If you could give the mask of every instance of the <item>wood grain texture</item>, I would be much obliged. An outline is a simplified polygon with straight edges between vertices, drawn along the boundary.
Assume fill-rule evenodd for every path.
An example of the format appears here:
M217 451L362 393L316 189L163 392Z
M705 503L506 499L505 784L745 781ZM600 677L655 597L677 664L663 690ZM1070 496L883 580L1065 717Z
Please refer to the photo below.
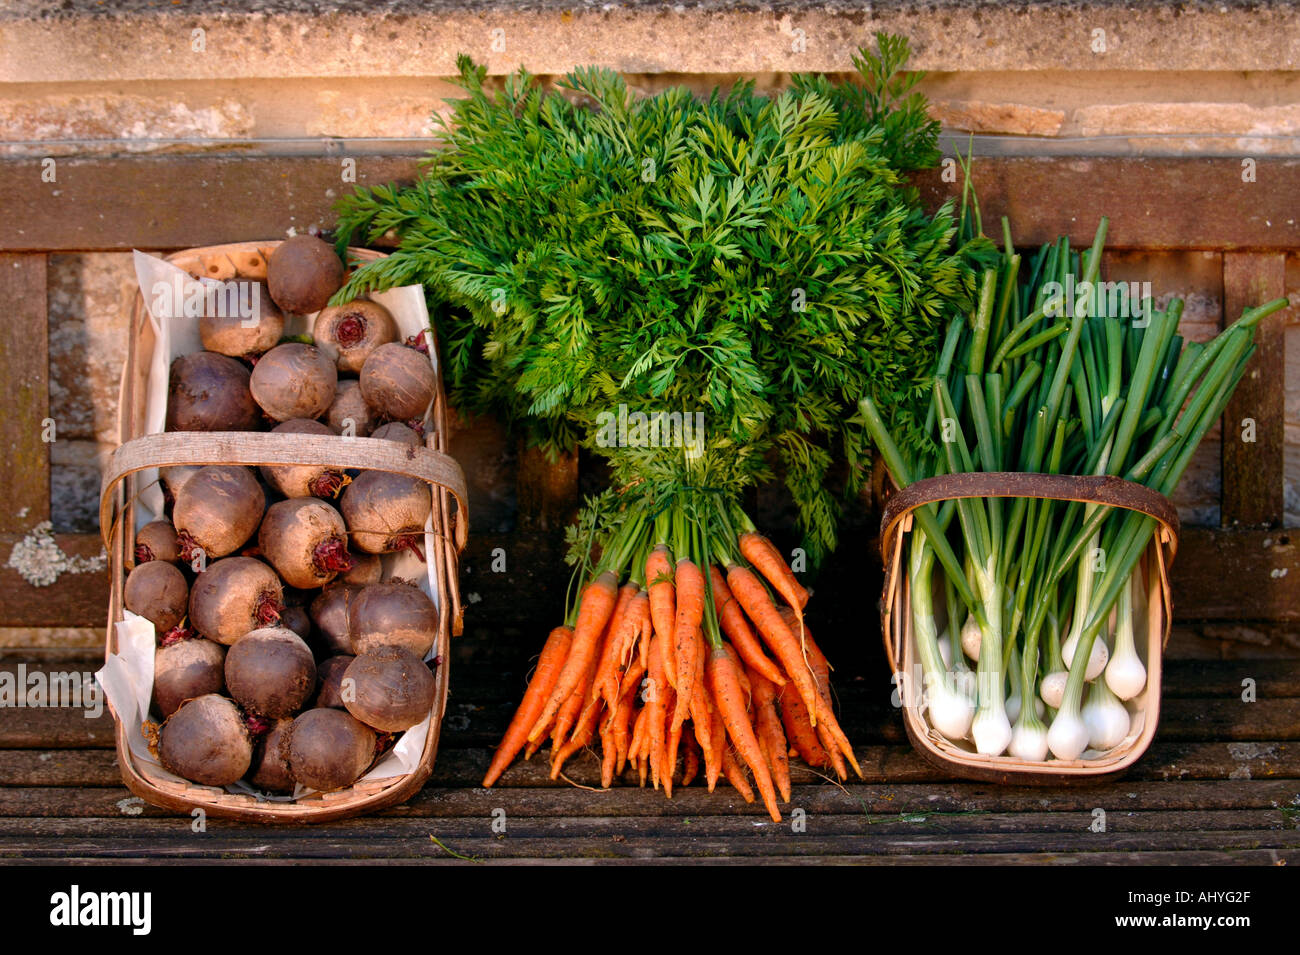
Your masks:
M354 185L343 181L342 157L305 156L270 158L209 155L94 159L58 159L58 184L40 187L41 160L0 160L0 181L15 186L0 190L0 249L29 251L66 249L79 251L184 248L236 242L259 236L283 236L291 226L304 233L314 226L326 229L334 223L333 204ZM415 178L418 156L357 156L356 185L374 185ZM38 184L30 188L15 187L26 182Z
M0 509L0 532L24 531L50 518L49 453L45 424L49 411L47 307L47 264L45 255L0 253L0 303L4 303L5 315L0 324L0 380L3 384L6 407L0 422L0 455L7 464L4 502ZM51 437L57 440L57 421Z
M1275 315L1258 326L1255 336L1256 351L1223 416L1223 482L1221 524L1280 527L1284 515L1285 437L1285 380L1286 374L1285 323ZM1235 321L1244 310L1286 295L1286 256L1281 253L1258 254L1224 253L1224 322Z
M1010 216L1017 243L1033 246L1052 241L1065 232L1077 248L1090 245L1102 213L1111 218L1106 245L1111 249L1271 249L1300 247L1300 216L1295 216L1295 196L1300 193L1300 159L1256 160L1254 181L1244 182L1242 160L1231 158L995 157L977 157L972 170L986 231L994 234L1001 215ZM943 168L921 172L914 177L928 209L949 198L961 198L960 170L955 182L943 182Z
M576 452L560 455L553 462L541 449L524 447L521 442L518 452L518 469L516 479L518 505L517 528L523 531L559 531L573 519L579 502L578 479L578 456Z

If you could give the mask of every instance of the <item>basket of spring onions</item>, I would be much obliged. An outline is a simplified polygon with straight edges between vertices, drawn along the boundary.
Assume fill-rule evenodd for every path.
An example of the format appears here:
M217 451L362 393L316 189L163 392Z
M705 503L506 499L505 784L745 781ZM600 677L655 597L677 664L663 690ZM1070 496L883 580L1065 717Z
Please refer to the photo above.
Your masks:
M1000 266L983 274L977 308L950 323L934 372L925 431L935 439L930 448L899 448L870 398L859 403L862 416L898 490L885 509L881 539L886 578L881 621L909 736L922 755L961 775L992 781L1056 781L1121 772L1140 757L1154 737L1159 709L1161 652L1172 620L1168 573L1177 546L1178 518L1169 498L1204 434L1219 419L1254 350L1254 329L1263 318L1287 305L1283 298L1249 310L1209 343L1186 343L1176 331L1183 303L1175 298L1164 309L1125 299L1122 287L1097 285L1107 220L1102 220L1092 247L1076 255L1064 238L1036 253L1023 280L1005 221L1006 253Z

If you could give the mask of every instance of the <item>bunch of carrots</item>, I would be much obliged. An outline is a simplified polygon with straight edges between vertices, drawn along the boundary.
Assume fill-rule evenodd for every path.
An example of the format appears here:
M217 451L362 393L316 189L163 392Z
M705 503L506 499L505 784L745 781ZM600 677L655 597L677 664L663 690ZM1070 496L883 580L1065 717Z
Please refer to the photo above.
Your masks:
M803 621L808 595L780 553L741 510L704 496L665 505L632 504L610 533L594 566L582 566L580 597L564 624L551 630L522 701L493 757L482 785L494 785L521 750L527 760L549 740L552 780L574 753L598 742L605 788L629 766L671 798L675 778L687 786L703 772L710 793L723 775L749 803L756 788L774 822L781 819L778 802L790 800L789 755L796 754L813 767L830 767L843 781L850 765L861 778L860 767L831 707L828 664Z

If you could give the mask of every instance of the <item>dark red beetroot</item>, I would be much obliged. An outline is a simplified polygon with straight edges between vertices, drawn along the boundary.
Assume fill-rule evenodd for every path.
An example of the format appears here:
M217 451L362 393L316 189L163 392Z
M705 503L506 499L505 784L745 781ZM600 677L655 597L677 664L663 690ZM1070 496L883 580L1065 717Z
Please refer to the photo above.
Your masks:
M289 498L313 496L328 499L334 498L349 480L341 470L319 465L288 465L284 466L265 466L260 469L264 477L274 490ZM310 419L295 418L281 423L271 429L273 433L313 434L332 437L336 434L326 424Z
M297 717L288 732L286 753L290 771L297 782L311 789L324 792L338 790L354 783L374 760L376 734L342 709L319 708L308 711Z
M414 446L423 446L424 442L420 435L413 429L406 424L399 422L391 422L374 430L370 436L377 439L391 440Z
M314 706L342 709L346 707L343 697L342 681L346 670L355 658L351 655L338 655L325 660L317 667L319 690Z
M283 310L296 314L310 314L325 307L330 297L341 287L344 277L343 264L330 245L318 238L308 235L297 235L283 242L274 250L268 262L267 280L271 297Z
M245 775L252 761L252 742L242 714L231 700L215 694L207 694L184 703L162 726L159 733L158 754L163 767L177 775L203 785L222 786L234 783Z
M346 691L342 695L346 709L356 718L370 727L387 732L399 732L418 724L429 715L435 696L434 676L420 658L403 647L393 646L380 646L359 655L348 667L343 677Z
M174 526L168 520L156 520L146 524L137 532L134 553L134 560L137 565L156 560L169 563L178 563L180 559L180 551Z
M353 652L359 655L381 646L402 646L420 659L432 649L438 630L438 612L430 598L414 584L399 579L367 586L351 602L349 610L349 628Z
M369 354L377 347L398 340L398 330L395 322L388 310L378 303L365 300L357 300L343 305L323 308L316 317L313 328L313 338L318 346L336 358L338 371L355 374L360 372Z
M151 561L139 565L128 574L124 590L124 602L127 609L148 619L154 626L159 636L179 624L186 614L189 595L189 586L183 574L175 565L159 561Z
M361 587L335 583L325 589L311 604L310 613L312 620L332 654L353 654L349 625L349 610L351 602L360 593Z
M184 483L176 497L172 517L177 533L183 560L191 564L200 550L208 561L231 554L247 542L262 520L266 502L265 493L249 468L213 465L203 468Z
M335 398L326 414L326 420L333 433L350 437L369 437L381 420L362 397L358 383L354 380L343 380L338 383Z
M347 549L347 529L342 517L331 505L314 497L303 497L278 502L269 508L259 531L259 546L263 555L290 586L307 589L321 586L331 581L340 572L348 569L353 565Z
M216 561L197 577L191 590L189 605L190 624L202 635L223 644L232 645L247 633L278 622L283 605L283 593L281 581L272 568L255 558L236 556Z
M250 632L239 639L227 652L225 663L225 681L231 696L248 712L270 719L287 718L302 708L316 690L316 669L313 655L304 641L296 633L281 627L270 627Z
M250 391L250 373L247 367L235 359L212 352L203 351L181 356L171 364L166 425L167 431L238 431L257 430L261 425L261 415Z
M397 421L422 418L434 398L437 380L428 355L401 344L391 343L377 347L366 360L360 375L361 392L366 402L386 419Z
M381 582L383 574L382 559L378 554L352 553L354 564L352 568L345 572L340 573L338 580L347 583L361 586Z
M324 414L333 402L337 383L337 371L335 365L324 352L314 346L296 342L289 342L275 347L260 358L252 373L249 385L254 400L269 417L280 422L298 418L315 419Z
M307 610L300 606L287 606L281 612L279 624L292 631L305 640L310 637L312 628L310 617Z
M284 328L284 315L271 298L264 283L236 280L251 285L253 315L246 317L237 313L224 315L208 314L209 311L233 311L229 308L205 310L199 321L199 333L204 349L237 358L258 356L274 347L282 336ZM248 294L240 290L241 295Z
M423 562L422 546L425 526L431 512L431 495L429 485L419 479L371 469L358 475L343 493L340 503L340 509L350 532L350 539L357 549L370 553L383 553L409 549Z
M154 702L164 718L171 716L185 701L209 694L220 693L224 688L224 671L225 647L205 638L198 637L190 639L180 639L159 648L155 653L154 674Z
M291 793L294 788L294 783L282 745L293 722L293 719L282 719L275 722L266 734L260 737L256 745L252 767L248 779L251 784L263 790L278 793Z

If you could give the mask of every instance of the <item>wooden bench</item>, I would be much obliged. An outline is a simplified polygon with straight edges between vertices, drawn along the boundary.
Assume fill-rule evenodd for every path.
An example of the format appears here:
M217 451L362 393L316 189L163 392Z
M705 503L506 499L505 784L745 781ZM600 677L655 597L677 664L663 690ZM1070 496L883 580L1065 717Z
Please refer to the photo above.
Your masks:
M514 767L492 792L476 787L545 633L558 614L566 577L559 557L562 531L593 468L576 457L551 465L533 452L512 452L492 422L469 423L452 437L475 492L498 499L493 519L473 529L461 580L468 599L466 630L452 655L452 701L432 782L412 803L373 818L312 829L273 830L209 821L205 833L192 832L191 821L140 804L120 785L107 715L92 721L73 709L0 709L0 858L167 859L250 857L421 860L754 858L927 861L1280 862L1300 857L1300 649L1276 639L1263 659L1247 659L1251 647L1204 639L1238 624L1272 635L1300 618L1300 569L1284 512L1284 321L1273 321L1262 334L1254 368L1235 397L1226 421L1256 420L1256 442L1224 440L1220 528L1186 527L1173 573L1178 628L1171 648L1162 725L1153 749L1124 780L1074 789L1006 789L950 781L911 753L889 700L890 686L876 627L843 607L813 599L810 620L834 662L843 720L869 778L842 788L801 769L791 806L804 810L805 831L774 825L728 790L708 796L696 786L664 796L625 784L593 793L599 772L589 755L553 784L538 761ZM282 234L287 226L329 225L331 203L340 190L338 158L249 156L59 160L58 190L42 186L40 161L0 161L0 299L8 308L0 329L0 374L14 410L0 421L0 442L10 469L0 526L0 560L49 510L49 447L39 439L48 404L46 258L51 252L177 248ZM1260 160L1249 183L1237 159L985 158L975 166L987 229L1008 213L1026 245L1049 240L1065 228L1079 245L1090 240L1100 213L1111 216L1108 268L1140 269L1144 261L1195 252L1232 318L1248 303L1300 292L1300 161ZM0 565L0 627L103 626L108 601L105 575L70 575L39 589ZM849 516L840 552L820 580L827 594L879 589L872 502L866 499ZM84 650L0 650L3 668L92 671L99 660ZM356 181L371 184L413 176L415 156L359 157ZM503 447L514 474L475 466L485 441ZM935 171L917 183L931 205L958 188ZM100 549L96 535L59 535L64 551L89 557ZM761 493L754 503L779 536L791 533ZM488 571L497 547L508 553L508 574ZM1253 680L1256 702L1243 702L1243 680Z

